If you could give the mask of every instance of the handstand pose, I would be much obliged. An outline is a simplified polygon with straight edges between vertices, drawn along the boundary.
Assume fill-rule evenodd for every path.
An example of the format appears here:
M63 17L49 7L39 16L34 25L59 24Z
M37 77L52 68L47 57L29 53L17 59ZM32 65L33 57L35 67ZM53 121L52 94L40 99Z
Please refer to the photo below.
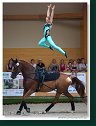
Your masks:
M57 50L63 54L64 54L67 59L67 55L66 52L61 49L60 47L55 44L50 35L50 31L52 27L53 18L54 14L55 4L52 8L51 16L50 13L51 3L48 7L46 20L46 24L44 26L43 33L44 37L39 41L39 46L44 46L46 48L50 48L52 50L56 49ZM50 45L50 46L46 44L46 40Z

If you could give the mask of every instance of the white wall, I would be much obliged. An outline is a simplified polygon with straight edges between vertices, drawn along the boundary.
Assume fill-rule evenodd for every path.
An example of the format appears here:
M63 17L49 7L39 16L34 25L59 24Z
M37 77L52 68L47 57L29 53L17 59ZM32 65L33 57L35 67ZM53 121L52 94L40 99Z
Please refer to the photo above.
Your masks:
M4 48L39 48L38 44L39 40L43 37L43 26L44 22L42 21L4 21L3 24L3 42ZM54 23L53 27L51 31L51 35L55 43L59 46L63 48L79 48L80 46L80 21L69 21L65 20L67 21L54 21Z

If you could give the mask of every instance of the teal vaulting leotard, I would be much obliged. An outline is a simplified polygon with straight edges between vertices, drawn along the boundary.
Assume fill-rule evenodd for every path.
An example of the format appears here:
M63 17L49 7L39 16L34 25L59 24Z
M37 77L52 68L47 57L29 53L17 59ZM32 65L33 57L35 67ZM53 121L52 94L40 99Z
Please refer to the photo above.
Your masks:
M46 48L50 48L51 45L52 47L60 52L65 55L65 51L63 51L60 47L56 45L52 39L52 38L49 33L48 35L47 32L48 30L49 32L52 26L52 23L48 24L46 23L44 26L43 32L43 36L44 36L39 42L39 46L42 46ZM50 46L46 44L46 40L50 45Z

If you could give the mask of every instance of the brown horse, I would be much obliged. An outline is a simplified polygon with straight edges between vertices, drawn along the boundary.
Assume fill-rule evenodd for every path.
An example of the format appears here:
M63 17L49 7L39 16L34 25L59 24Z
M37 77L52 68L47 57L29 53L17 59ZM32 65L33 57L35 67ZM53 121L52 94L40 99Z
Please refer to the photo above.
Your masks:
M56 94L55 98L49 107L44 111L45 113L49 111L57 102L61 94L62 94L68 97L70 101L71 105L71 110L74 111L75 111L74 97L68 92L68 89L69 85L74 85L75 87L75 88L82 99L83 102L87 103L87 100L85 94L85 88L82 82L76 77L72 77L67 75L63 73L60 73L60 75L58 79L52 81L48 81L44 82L40 89L40 92L49 92L53 90L56 90ZM19 110L18 109L17 114L21 114L21 112L24 106L24 109L28 112L30 112L30 108L28 108L26 104L25 99L31 95L32 93L36 92L36 88L38 84L38 82L35 78L35 73L36 75L35 68L31 66L31 64L22 60L16 60L18 59L14 60L12 59L13 63L12 61L13 70L11 76L11 78L15 79L17 75L18 75L21 71L23 76L24 80L23 78L23 83L24 91L22 101L20 105Z

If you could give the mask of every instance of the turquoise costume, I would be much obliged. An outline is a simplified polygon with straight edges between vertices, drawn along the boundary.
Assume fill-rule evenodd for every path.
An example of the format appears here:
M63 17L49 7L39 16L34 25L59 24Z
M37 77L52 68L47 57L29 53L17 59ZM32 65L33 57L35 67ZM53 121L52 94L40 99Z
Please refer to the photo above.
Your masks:
M51 31L50 30L52 26L52 23L48 24L45 24L43 30L43 36L44 36L39 42L39 46L44 46L46 48L50 48L50 46L53 48L57 50L63 54L65 55L65 51L64 51L58 46L54 43L51 36L49 35L51 34L47 34L47 31ZM50 45L51 46L48 45L46 44L46 40Z

